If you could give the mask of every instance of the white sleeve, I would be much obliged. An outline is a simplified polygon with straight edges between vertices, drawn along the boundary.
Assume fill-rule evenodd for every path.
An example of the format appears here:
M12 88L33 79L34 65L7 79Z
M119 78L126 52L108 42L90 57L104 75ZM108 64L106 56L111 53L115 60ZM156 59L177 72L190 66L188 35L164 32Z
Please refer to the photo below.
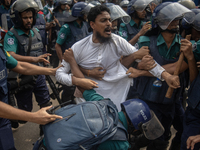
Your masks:
M72 76L71 78L72 74L68 74L69 70L70 70L70 66L69 63L67 63L64 59L61 64L64 66L62 67L61 67L58 69L57 69L55 77L56 77L56 80L62 84L69 86L70 86L74 85L72 83Z

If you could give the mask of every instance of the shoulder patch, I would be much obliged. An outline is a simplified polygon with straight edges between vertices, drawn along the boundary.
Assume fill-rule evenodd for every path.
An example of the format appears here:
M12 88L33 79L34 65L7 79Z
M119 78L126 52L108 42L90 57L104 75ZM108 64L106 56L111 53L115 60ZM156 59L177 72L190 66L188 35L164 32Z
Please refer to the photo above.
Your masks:
M60 36L61 39L64 39L65 37L65 33L61 33Z
M127 37L127 31L123 30L121 32L121 36L123 37Z
M13 45L14 43L14 38L9 38L8 37L7 42L9 45Z
M140 43L145 42L150 42L150 38L147 36L140 36L139 41Z

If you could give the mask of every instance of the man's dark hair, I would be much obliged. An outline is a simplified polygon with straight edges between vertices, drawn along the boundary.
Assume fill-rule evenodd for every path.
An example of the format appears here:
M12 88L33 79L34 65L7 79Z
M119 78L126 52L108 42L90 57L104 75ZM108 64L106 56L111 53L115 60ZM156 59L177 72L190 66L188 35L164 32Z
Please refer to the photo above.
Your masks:
M109 8L105 7L107 6L102 5L98 5L92 8L91 9L89 12L88 17L87 15L88 21L89 24L90 22L91 21L95 22L96 17L104 11L107 11L110 15L110 11Z

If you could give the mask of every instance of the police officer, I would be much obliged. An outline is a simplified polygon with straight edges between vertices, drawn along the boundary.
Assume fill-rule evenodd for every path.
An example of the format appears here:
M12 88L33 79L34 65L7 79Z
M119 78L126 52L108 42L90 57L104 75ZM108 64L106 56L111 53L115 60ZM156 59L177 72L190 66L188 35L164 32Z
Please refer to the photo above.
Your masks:
M47 22L51 22L51 12L53 12L55 1L53 0L47 0L47 5L44 6L44 11L43 12L45 16L45 18Z
M199 97L199 92L198 92L200 76L199 72L196 67L196 62L200 60L200 33L200 29L199 25L200 21L200 10L198 9L193 9L191 10L195 13L194 15L190 15L184 18L182 21L183 28L185 29L185 33L186 35L191 34L191 39L192 47L190 50L184 51L184 54L187 59L189 67L190 77L190 88L188 92L188 96L187 103L188 105L185 112L183 124L183 131L181 141L181 150L185 150L189 149L186 144L187 139L191 136L195 136L199 134L200 134L200 129L199 131L200 124L199 120L200 108L199 99L196 97ZM193 150L198 150L200 147L200 143L198 143L194 145ZM194 18L193 22L192 23L188 23L188 18Z
M127 9L129 2L128 0L124 0L120 2L120 6L126 13L127 11Z
M10 15L12 21L14 25L13 29L6 34L4 41L4 49L9 52L12 56L18 60L24 61L32 63L39 65L38 61L39 62L41 62L50 63L44 58L50 55L48 54L43 54L42 49L43 48L42 39L37 29L33 28L32 28L36 21L36 10L38 10L38 6L34 0L28 0L30 1L23 0L19 0L12 4ZM17 99L18 105L19 108L24 110L31 111L32 109L32 92L34 92L36 99L36 100L40 106L40 107L49 106L50 104L49 99L50 101L49 93L45 80L45 76L40 74L37 78L36 83L33 89L27 91L22 93L19 93L15 95Z
M11 0L1 0L1 4L2 3L0 7L0 24L1 28L6 29L4 30L9 30L13 25L10 19L9 13L11 4Z
M43 15L38 12L37 15L36 20L36 24L35 22L34 28L37 28L38 29L40 34L42 38L43 48L43 53L46 53L46 50L47 40L48 42L47 37L46 26L46 22ZM43 7L41 1L39 0L35 0L35 1L38 5L40 11L43 11Z
M177 3L166 2L161 4L155 8L152 18L152 27L153 29L151 33L146 33L149 35L140 37L138 44L139 44L139 47L144 46L148 46L151 54L156 61L165 68L168 72L172 74L175 69L172 64L176 64L178 57L179 49L185 48L188 49L191 47L187 46L180 46L180 37L176 34L178 29L177 26L179 24L179 20L183 14L191 12L191 11L181 5ZM149 106L155 113L165 129L164 135L158 139L153 141L148 145L147 150L166 150L168 146L168 141L170 138L170 130L172 122L174 116L175 106L175 101L179 100L180 95L182 90L185 86L183 81L185 80L183 75L184 74L180 75L181 87L173 93L172 98L166 98L165 95L168 87L166 83L155 78L151 77L139 77L135 83L134 86L140 98L146 102ZM182 72L189 66L184 62L182 66L181 71Z
M138 41L139 37L143 35L150 29L151 29L151 26L150 22L143 23L143 21L146 17L146 10L147 6L154 0L148 0L144 1L138 0L134 0L130 1L127 9L127 13L131 16L131 20L129 24L127 24L121 23L120 26L119 31L120 31L122 35L121 36L131 43L133 46Z

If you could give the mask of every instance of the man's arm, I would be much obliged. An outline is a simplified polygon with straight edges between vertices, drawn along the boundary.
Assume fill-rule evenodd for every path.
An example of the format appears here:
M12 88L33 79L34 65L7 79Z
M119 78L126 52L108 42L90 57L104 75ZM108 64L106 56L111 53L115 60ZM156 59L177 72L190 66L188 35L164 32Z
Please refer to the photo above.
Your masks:
M54 75L56 74L56 70L59 68L50 68L42 67L35 65L29 63L23 62L18 61L18 63L16 67L12 69L14 71L21 74L28 75Z
M61 45L57 43L56 43L55 47L57 55L60 61L62 61L63 57L62 48L61 50Z
M16 60L26 62L32 63L36 63L40 62L49 63L49 61L44 58L47 58L49 56L51 56L51 54L47 53L39 56L37 57L28 56L24 56L17 54L16 53L12 51L8 51L9 54L12 55L12 58L13 56Z
M15 108L5 103L0 101L0 117L3 118L11 119L16 120L20 120L29 121L35 123L41 124L44 125L55 120L56 119L62 119L62 117L60 116L55 115L51 115L46 112L46 110L50 109L53 106L43 108L36 112L29 112L18 109Z

